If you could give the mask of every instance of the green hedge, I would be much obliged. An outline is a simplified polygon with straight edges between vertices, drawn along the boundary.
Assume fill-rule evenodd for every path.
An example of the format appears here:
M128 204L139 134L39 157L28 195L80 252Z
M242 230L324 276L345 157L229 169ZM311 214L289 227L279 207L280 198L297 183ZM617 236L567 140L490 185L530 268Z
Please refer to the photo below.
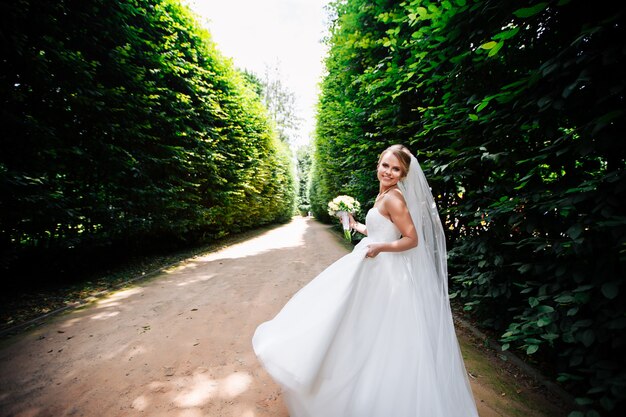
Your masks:
M21 0L2 4L1 35L7 47L0 62L0 86L2 101L2 141L0 145L0 244L2 269L16 268L32 257L71 258L72 254L93 251L106 247L140 248L155 242L189 242L210 239L264 224L289 220L294 210L295 194L290 150L278 140L259 97L240 72L218 52L207 32L200 28L193 15L176 0L63 0L48 2Z
M326 220L325 203L341 192L355 196L369 209L377 186L374 169L378 153L391 143L404 143L417 153L436 196L448 231L451 273L451 293L484 324L500 333L503 346L528 355L576 396L579 409L572 409L572 416L617 414L626 396L626 362L620 353L626 343L623 282L626 248L624 108L624 6L593 5L580 1L519 2L487 0L423 1L381 1L350 0L336 2L329 38L330 52L319 107L311 195L314 213Z

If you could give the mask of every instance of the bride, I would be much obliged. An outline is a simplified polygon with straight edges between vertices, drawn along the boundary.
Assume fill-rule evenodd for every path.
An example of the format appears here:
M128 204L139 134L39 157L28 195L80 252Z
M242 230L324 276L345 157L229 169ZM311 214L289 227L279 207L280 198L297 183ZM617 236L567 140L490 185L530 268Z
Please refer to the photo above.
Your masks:
M335 262L293 296L277 315L257 328L252 341L256 355L270 375L281 385L290 417L474 417L478 416L454 329L448 296L446 252L443 228L429 187L416 158L403 145L393 145L381 153L377 168L380 191L373 207L367 214L365 226L350 219L353 229L367 236L347 255Z

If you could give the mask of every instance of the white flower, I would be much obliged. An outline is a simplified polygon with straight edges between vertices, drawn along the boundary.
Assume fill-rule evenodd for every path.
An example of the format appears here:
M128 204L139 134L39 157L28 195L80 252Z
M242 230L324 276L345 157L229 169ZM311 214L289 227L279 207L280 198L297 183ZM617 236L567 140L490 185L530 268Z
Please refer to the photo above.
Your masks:
M345 211L350 213L354 213L360 210L360 203L352 197L345 195L341 195L336 197L328 203L328 213L332 216L336 216L339 211Z

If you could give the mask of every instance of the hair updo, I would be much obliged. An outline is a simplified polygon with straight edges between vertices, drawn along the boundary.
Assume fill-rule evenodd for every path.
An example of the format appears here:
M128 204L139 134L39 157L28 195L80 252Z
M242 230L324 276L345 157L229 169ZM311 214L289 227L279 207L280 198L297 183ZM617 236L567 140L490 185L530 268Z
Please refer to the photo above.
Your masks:
M388 153L390 153L397 158L400 163L401 171L401 178L405 178L409 171L411 160L412 155L409 149L403 145L399 144L394 144L385 149L379 156L378 165L384 156Z

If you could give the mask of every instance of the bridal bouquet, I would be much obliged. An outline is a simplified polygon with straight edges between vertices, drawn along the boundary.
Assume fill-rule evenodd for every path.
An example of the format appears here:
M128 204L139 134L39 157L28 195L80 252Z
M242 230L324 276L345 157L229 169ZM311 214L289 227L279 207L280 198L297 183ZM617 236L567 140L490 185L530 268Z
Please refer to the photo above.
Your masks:
M348 213L356 213L360 208L360 203L352 197L344 195L338 196L328 203L328 213L332 216L338 216L341 220L344 232L344 236L347 241L351 241L351 236Z

